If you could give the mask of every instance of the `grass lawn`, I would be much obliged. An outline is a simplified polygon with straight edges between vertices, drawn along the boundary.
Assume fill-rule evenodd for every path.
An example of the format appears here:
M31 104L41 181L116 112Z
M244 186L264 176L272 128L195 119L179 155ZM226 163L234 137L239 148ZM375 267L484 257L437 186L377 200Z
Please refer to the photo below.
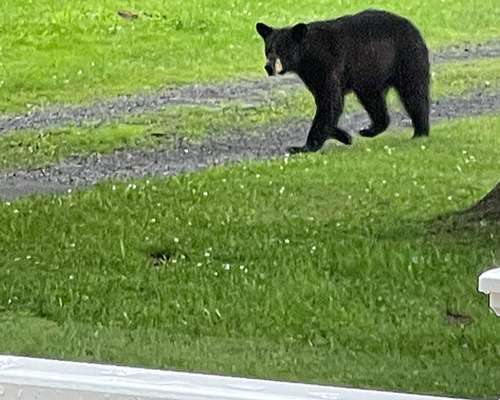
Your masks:
M119 1L115 0L75 0L70 2L62 0L3 0L0 22L0 111L27 110L30 106L58 102L79 102L98 97L107 97L117 94L189 82L224 80L241 76L263 76L263 51L261 42L253 27L259 19L277 25L334 17L370 7L391 10L411 18L421 29L432 48L465 41L479 41L500 37L500 11L497 0L485 0L473 4L465 0L422 0L418 2L407 0L350 1L336 0L304 0L300 2L234 0L230 2L219 0L190 1L170 0ZM140 16L134 20L126 20L116 14L122 9L138 12Z
M481 117L436 125L430 140L412 141L407 133L359 141L351 148L332 147L324 154L305 155L281 160L221 168L169 179L105 184L84 192L63 196L41 197L0 204L0 352L234 374L239 375L487 398L500 393L498 321L488 310L486 298L475 291L479 272L498 261L500 226L487 224L460 226L447 219L436 223L435 217L468 207L497 182L500 168L500 117ZM463 319L450 317L449 313L462 314Z
M187 107L183 106L169 107L159 112L125 118L121 121L95 125L90 123L86 126L54 128L34 131L16 132L0 136L0 170L18 167L35 167L54 163L75 154L106 153L122 148L147 148L170 145L175 137L184 137L194 140L199 140L209 135L226 134L229 129L248 130L254 132L274 124L282 124L289 120L313 118L315 106L311 95L305 89L290 92L287 96L279 96L265 104L255 107L249 107L236 102L229 102L219 107ZM432 89L433 98L437 99L446 96L461 95L476 90L497 90L500 85L500 59L453 63L436 66L434 70ZM347 111L359 110L360 108L354 96L349 96L345 109ZM391 94L389 101L392 108L401 108L395 95Z

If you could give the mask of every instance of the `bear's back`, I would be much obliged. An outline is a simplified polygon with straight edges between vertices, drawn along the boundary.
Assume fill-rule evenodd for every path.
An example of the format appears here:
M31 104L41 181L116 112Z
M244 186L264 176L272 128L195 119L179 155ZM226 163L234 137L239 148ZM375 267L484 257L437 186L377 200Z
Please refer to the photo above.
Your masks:
M414 25L405 18L386 11L376 10L368 10L352 15L347 15L331 20L313 22L308 24L312 32L321 32L334 34L340 38L347 39L358 39L365 42L370 40L393 39L400 41L411 40L422 40L420 34Z
M308 24L309 30L307 42L307 58L313 62L334 66L338 73L342 74L346 90L369 87L379 90L395 79L395 75L407 64L415 61L415 57L420 58L422 63L427 64L427 50L424 41L416 27L405 18L385 11L368 10L352 15L347 15L333 20L313 22Z

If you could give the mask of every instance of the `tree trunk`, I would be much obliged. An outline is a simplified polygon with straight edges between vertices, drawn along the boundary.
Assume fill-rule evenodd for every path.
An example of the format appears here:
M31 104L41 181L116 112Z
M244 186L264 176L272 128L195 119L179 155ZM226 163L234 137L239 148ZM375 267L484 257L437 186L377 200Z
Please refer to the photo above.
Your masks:
M490 192L484 197L475 205L466 211L466 214L476 217L480 219L487 219L496 221L500 222L500 181L494 189Z

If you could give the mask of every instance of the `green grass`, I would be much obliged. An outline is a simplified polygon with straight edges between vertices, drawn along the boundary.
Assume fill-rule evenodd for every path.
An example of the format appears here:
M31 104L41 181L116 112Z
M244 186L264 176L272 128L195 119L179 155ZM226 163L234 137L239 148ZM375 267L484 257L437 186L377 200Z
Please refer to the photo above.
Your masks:
M456 62L437 65L432 68L432 96L436 98L453 95L460 95L473 90L481 90L486 91L490 89L497 89L500 85L500 59L487 59L462 62Z
M437 125L430 140L411 141L406 134L359 141L351 148L333 147L324 154L305 155L271 162L246 164L167 179L101 185L91 190L64 196L32 198L0 205L0 352L235 374L240 375L476 397L492 397L500 392L498 321L488 310L486 298L476 291L477 273L499 260L498 225L479 224L456 230L447 222L433 223L435 217L468 207L497 182L500 163L500 117L484 117ZM469 325L449 323L446 317L446 309L472 317ZM163 262L153 263L152 254L164 254Z
M469 1L423 0L417 3L406 0L351 1L311 0L284 4L278 1L206 0L202 2L174 0L117 1L77 0L73 1L53 0L27 1L23 0L4 0L0 20L0 111L14 111L54 102L77 102L129 92L189 82L224 80L244 76L263 76L263 46L253 28L259 19L277 25L334 17L369 7L388 9L409 17L420 27L431 46L435 48L463 41L478 41L500 37L500 11L496 0L486 0L471 6ZM133 21L124 20L116 14L121 9L138 11L142 16Z
M281 124L295 120L312 118L314 114L314 103L310 94L304 90L296 90L285 96L276 96L274 100L253 108L237 102L223 104L219 107L192 107L180 106L170 107L158 112L126 118L119 122L78 127L52 128L38 131L16 132L6 135L0 136L0 152L2 156L0 163L0 169L11 169L17 167L36 167L54 163L75 154L84 155L97 152L102 154L123 148L149 148L163 146L169 146L176 137L184 137L194 140L200 140L210 134L215 135L227 134L230 129L246 130L253 133L275 124ZM500 60L494 59L440 65L434 68L432 91L435 98L453 95L462 95L473 90L496 90L500 85ZM347 112L361 109L353 96L349 96L345 108ZM392 108L400 108L399 102L394 94L388 98Z

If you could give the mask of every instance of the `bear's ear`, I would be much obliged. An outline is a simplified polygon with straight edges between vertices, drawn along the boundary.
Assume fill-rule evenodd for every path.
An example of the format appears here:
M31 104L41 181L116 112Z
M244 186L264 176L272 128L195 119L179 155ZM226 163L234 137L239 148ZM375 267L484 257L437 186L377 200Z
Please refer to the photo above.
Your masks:
M273 28L263 23L260 22L256 24L256 29L260 36L264 39L265 39L273 32Z
M306 34L308 30L308 29L307 25L303 23L299 23L292 28L292 36L295 41L300 42L302 41Z

